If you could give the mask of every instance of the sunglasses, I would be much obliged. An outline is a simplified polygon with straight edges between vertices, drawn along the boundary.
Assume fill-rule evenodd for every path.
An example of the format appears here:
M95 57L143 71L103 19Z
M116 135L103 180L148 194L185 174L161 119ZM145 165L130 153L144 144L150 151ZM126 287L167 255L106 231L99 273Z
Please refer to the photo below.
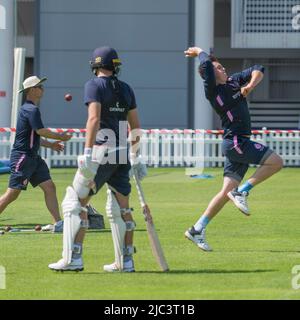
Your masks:
M35 88L44 89L44 86L42 85L38 85L38 86L33 87Z

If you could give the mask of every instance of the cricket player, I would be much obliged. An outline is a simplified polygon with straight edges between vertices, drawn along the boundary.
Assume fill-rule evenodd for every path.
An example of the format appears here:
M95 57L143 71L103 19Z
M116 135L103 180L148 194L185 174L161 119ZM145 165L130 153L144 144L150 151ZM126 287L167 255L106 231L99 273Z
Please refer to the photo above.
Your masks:
M185 232L185 236L196 244L201 249L205 251L212 250L205 238L205 229L208 224L230 199L242 213L249 216L250 212L247 202L247 197L251 189L277 172L284 166L281 157L267 147L261 144L250 140L251 132L251 121L246 98L263 79L264 67L259 65L251 67L239 73L234 74L228 77L225 69L215 57L209 55L200 48L196 47L190 47L184 52L186 57L198 57L200 62L199 67L199 71L200 75L204 81L205 94L211 105L222 121L222 125L224 132L223 136L222 151L225 156L224 177L223 186L221 190L211 201L199 220L189 229ZM244 183L240 185L248 169L249 164L253 164L260 165L253 175Z
M129 195L131 191L129 173L130 167L134 165L141 180L146 173L144 165L140 163L136 153L138 149L138 139L140 126L134 92L130 86L117 78L121 62L115 49L108 47L102 47L95 49L90 65L95 76L85 84L84 101L88 109L88 117L86 125L86 138L84 154L78 157L78 169L74 179L72 187L68 187L62 206L64 215L63 254L63 258L56 263L50 264L49 268L55 270L83 270L82 246L86 229L88 225L86 206L92 196L96 194L106 182L108 187L107 192L106 212L110 223L115 254L115 260L112 264L104 265L104 270L108 272L120 271L125 272L135 272L133 257L134 250L133 241L133 233L135 226L129 202ZM137 138L132 144L130 151L130 163L128 159L127 137L128 123L132 132L136 133Z
M12 202L17 199L22 190L26 190L29 181L33 187L39 186L43 190L45 199L46 205L54 220L54 232L63 232L63 222L60 217L59 208L56 193L56 188L51 178L49 170L45 162L38 153L40 145L49 148L58 152L62 151L64 148L60 141L68 141L72 136L67 133L55 133L44 127L39 108L39 103L44 94L43 82L47 80L46 78L39 79L36 75L26 79L23 83L23 89L18 92L25 92L26 99L25 103L21 106L18 116L15 139L10 157L11 171L9 186L5 194L0 197L0 214ZM40 138L43 137L57 140L52 142Z

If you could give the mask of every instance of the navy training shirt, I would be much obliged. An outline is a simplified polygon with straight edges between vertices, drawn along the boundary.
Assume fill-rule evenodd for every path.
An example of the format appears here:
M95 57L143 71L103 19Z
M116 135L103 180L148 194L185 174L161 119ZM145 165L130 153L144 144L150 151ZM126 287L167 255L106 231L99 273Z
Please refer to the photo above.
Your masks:
M222 123L222 127L224 131L224 136L237 135L251 135L251 119L246 98L241 93L241 87L245 86L251 79L252 73L255 69L264 73L264 67L260 65L255 65L241 72L233 74L228 78L226 83L217 85L216 82L213 63L211 62L207 53L203 52L199 54L200 65L203 69L204 85L206 98L209 100L211 105L220 117Z
M117 146L127 144L127 117L129 110L135 109L137 107L134 93L132 89L129 85L113 76L107 77L102 77L96 77L88 81L85 85L84 102L87 106L92 102L99 102L101 105L100 127L96 137L96 144L110 143ZM114 133L116 141L113 142L114 138L109 132L111 129ZM103 130L104 129L109 129L110 130Z
M15 140L12 151L17 151L31 155L37 155L38 151L40 147L40 136L35 131L44 128L41 118L41 114L39 108L33 104L34 103L30 101L26 101L20 108L18 115Z

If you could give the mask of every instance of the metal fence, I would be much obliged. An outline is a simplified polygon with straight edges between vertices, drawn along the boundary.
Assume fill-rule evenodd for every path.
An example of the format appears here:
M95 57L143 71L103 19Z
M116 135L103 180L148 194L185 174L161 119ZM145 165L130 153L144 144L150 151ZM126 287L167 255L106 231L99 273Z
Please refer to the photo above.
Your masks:
M148 166L163 167L193 167L203 159L205 167L222 167L224 162L221 148L222 140L222 131L218 130L180 130L153 129L149 130L143 130L143 135L141 139L140 148L143 159ZM300 166L300 130L254 130L252 133L252 139L268 146L283 158L285 166ZM46 161L49 167L77 167L77 156L83 153L85 137L85 129L50 129L54 131L60 131L67 130L73 133L73 138L69 141L65 143L65 150L60 153L55 152L47 148L41 148L41 155ZM10 154L11 144L11 135L15 130L7 128L0 128L0 159L8 159Z

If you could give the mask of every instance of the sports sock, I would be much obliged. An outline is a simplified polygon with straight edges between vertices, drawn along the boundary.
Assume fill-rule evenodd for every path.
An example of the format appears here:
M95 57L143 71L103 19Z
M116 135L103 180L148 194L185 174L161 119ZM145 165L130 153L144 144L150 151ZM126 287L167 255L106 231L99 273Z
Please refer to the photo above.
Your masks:
M199 220L198 220L194 226L194 229L199 232L201 232L207 225L210 221L210 219L206 216L201 216Z
M249 192L254 186L250 183L248 182L250 181L246 181L245 183L238 188L238 192Z
M74 243L72 255L73 260L74 259L79 259L81 257L82 253L82 244L80 243Z

